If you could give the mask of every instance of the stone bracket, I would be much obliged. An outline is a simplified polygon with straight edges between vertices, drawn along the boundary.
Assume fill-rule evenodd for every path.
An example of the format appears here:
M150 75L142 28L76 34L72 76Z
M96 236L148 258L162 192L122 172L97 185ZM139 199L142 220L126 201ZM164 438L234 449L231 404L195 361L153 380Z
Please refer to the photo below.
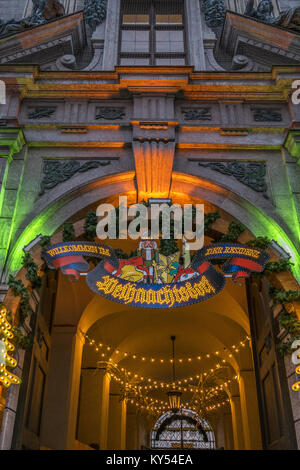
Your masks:
M17 153L21 150L25 143L25 138L22 129L18 128L0 128L0 158L2 157L7 158L10 163L13 159L13 155Z
M290 130L288 134L284 144L284 147L287 149L291 156L295 157L298 161L297 164L300 165L300 130Z
M135 163L138 192L138 199L140 200L151 197L168 197L170 189L175 149L175 139L171 140L164 138L154 138L142 139L133 141L133 148Z

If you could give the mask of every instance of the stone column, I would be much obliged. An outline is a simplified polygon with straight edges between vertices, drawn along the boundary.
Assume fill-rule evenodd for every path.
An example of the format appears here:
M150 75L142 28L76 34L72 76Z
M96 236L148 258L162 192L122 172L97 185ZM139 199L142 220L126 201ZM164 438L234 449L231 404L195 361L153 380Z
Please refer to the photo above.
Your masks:
M16 206L20 189L23 176L23 168L24 158L14 159L14 155L20 152L26 142L22 130L17 128L0 128L0 215L0 273L5 264L9 246L12 226L16 210Z
M175 151L175 140L176 142L175 129L177 123L174 119L174 96L161 93L154 95L134 96L134 114L131 123L133 127L133 149L136 173L136 177L138 192L138 199L141 200L151 197L168 197L171 185L172 173Z
M296 213L300 213L300 186L299 184L300 172L300 112L300 105L293 105L294 115L294 119L297 119L295 124L298 128L289 131L284 145L288 153L286 156L286 165L290 183L292 193L295 201L296 209Z
M105 38L103 58L102 65L102 69L106 71L113 70L118 62L118 55L119 33L120 2L120 0L108 0L107 7L106 27L105 32Z
M101 402L100 395L102 388L102 383L104 374L102 370L91 368L82 369L81 375L80 394L78 412L77 440L88 445L95 444L100 447L100 434L99 429L101 417Z
M223 417L224 433L224 444L225 450L230 450L234 449L233 429L232 426L232 418L230 413L224 413Z
M240 370L239 386L241 403L243 426L244 432L245 446L246 450L262 449L262 441L258 406L256 386L254 371L250 370Z
M109 397L111 377L107 365L103 363L99 368L87 368L82 370L81 376L80 395L78 411L77 440L87 445L96 444L102 450L107 448L109 412Z
M134 405L130 405L128 404L127 414L126 439L126 449L129 450L138 450L138 436L137 415L137 410L135 406Z
M126 450L126 427L127 407L127 403L125 398L120 395L120 392L115 394L110 394L109 420L108 433L108 449L115 450Z
M105 370L103 375L101 395L101 408L100 431L100 450L107 450L108 434L109 409L109 396L111 376L109 372Z
M74 448L76 429L78 405L82 351L84 340L82 334L78 331L76 327L64 326L54 326L52 336L51 352L48 377L45 394L45 398L42 416L41 427L41 446L55 450L70 450Z
M205 60L203 39L200 6L200 2L193 0L186 0L186 30L188 35L189 55L190 60L189 65L193 65L196 71L199 70L206 70Z
M234 443L234 449L237 450L243 450L245 447L244 443L243 426L242 415L241 411L240 396L238 395L232 395L230 398L231 411L232 417L232 423Z

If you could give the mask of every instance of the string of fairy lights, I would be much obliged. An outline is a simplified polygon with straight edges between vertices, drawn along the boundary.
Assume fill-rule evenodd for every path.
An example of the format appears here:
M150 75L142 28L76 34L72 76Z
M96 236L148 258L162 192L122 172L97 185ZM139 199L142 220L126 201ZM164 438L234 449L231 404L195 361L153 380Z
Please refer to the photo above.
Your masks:
M169 405L167 401L156 399L150 396L150 393L162 391L167 392L175 388L180 392L190 393L192 396L190 400L182 403L182 406L194 410L208 413L214 411L223 406L228 405L229 399L225 397L225 390L227 386L239 377L236 376L215 385L207 384L205 389L198 384L203 383L223 370L227 370L230 365L230 359L251 341L248 335L240 342L216 351L194 355L190 355L176 358L174 363L185 365L191 363L197 363L206 359L216 359L216 364L205 371L195 375L190 375L170 382L151 377L147 377L127 368L122 367L118 364L124 359L129 359L155 365L160 365L173 364L173 359L171 358L144 355L139 353L124 351L113 346L103 342L99 342L85 334L86 343L98 354L99 359L98 364L104 363L110 365L110 376L119 383L124 392L124 397L133 405L152 414L157 414L165 411L169 409ZM224 355L228 357L228 359L224 359Z
M110 357L113 353L119 360L126 359L132 359L138 361L151 363L156 365L159 364L174 363L172 358L167 359L162 357L149 356L133 352L123 351L111 345L106 344L102 342L98 342L94 339L90 338L86 333L85 338L88 344L94 348L95 352L100 353L100 357L103 359ZM229 347L226 347L221 350L216 350L216 351L203 354L191 355L175 359L175 363L181 364L190 363L197 361L201 361L205 359L209 359L216 355L219 358L221 354L228 354L229 359L233 357L233 353L239 353L240 349L244 347L250 341L250 337L246 336L242 341Z

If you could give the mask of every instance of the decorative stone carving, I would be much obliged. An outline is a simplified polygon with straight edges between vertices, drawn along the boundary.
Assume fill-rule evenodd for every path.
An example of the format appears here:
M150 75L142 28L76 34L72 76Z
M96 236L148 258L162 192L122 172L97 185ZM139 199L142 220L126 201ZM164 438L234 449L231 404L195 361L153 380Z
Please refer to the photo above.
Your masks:
M248 0L246 7L246 9L244 14L251 17L255 18L259 20L269 22L274 19L273 12L274 12L274 8L271 0L263 0L259 3L257 8L254 7L254 0Z
M105 120L119 120L123 119L125 115L125 111L124 108L103 107L99 108L97 108L96 115L96 120L104 119Z
M209 120L210 121L212 120L211 109L212 108L184 108L186 109L182 109L183 116L185 121L195 121L200 120L205 121Z
M33 111L29 111L28 114L28 118L31 119L38 119L45 118L49 117L53 115L56 109L56 107L36 107Z
M77 173L83 173L95 168L107 166L111 164L111 161L88 161L83 163L77 160L59 161L61 160L46 160L44 163L43 170L44 176L41 183L41 189L39 194L40 196L44 194L46 190L52 189L59 184L68 180Z
M268 199L267 190L267 184L265 179L266 175L266 166L265 162L246 162L230 161L228 162L199 162L199 166L207 167L214 171L233 177L243 184L249 187L255 191L262 194L264 198Z
M300 7L293 7L284 12L281 13L278 17L271 21L272 24L286 28L291 30L300 31Z
M0 37L20 32L27 28L37 26L55 18L63 16L65 12L63 5L57 0L33 0L33 7L32 14L29 16L20 20L12 19L5 23L0 19Z
M142 138L133 142L133 149L135 162L136 178L138 193L138 197L139 201L153 197L169 197L169 193L171 184L172 172L175 150L175 141L170 141L167 139L163 139L153 136L146 140Z
M235 70L251 71L253 68L254 64L252 60L246 56L244 55L238 54L233 57L232 64L232 69Z
M282 115L280 111L281 110L276 109L264 108L252 108L253 116L254 121L259 122L281 122L282 120Z
M205 17L206 24L211 28L217 28L222 26L224 22L226 14L226 9L225 5L224 0L202 0L202 4Z
M95 30L97 26L101 24L106 18L107 8L107 0L85 0L84 7L85 20L92 30Z
M66 54L61 57L57 59L56 64L58 70L75 69L77 64L76 63L76 57L72 54Z
M283 27L291 30L300 31L300 7L292 7L283 12L277 17L274 18L273 14L274 8L271 0L263 0L258 4L257 10L254 6L254 0L248 0L247 7L246 5L245 15L255 18L259 20L267 22L271 24Z

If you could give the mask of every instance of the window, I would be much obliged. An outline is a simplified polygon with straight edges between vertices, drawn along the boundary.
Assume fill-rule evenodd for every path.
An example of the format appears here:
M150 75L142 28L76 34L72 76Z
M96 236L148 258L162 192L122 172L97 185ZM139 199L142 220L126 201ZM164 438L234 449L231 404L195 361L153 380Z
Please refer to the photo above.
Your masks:
M171 411L168 411L161 416L157 421L151 433L151 449L174 449L178 448L191 449L215 449L215 441L214 434L211 427L206 420L202 419L196 412L187 409L183 409L175 414Z
M147 0L142 2L139 0L123 0L121 9L119 61L120 65L155 65L159 66L170 65L186 65L184 17L184 0Z

